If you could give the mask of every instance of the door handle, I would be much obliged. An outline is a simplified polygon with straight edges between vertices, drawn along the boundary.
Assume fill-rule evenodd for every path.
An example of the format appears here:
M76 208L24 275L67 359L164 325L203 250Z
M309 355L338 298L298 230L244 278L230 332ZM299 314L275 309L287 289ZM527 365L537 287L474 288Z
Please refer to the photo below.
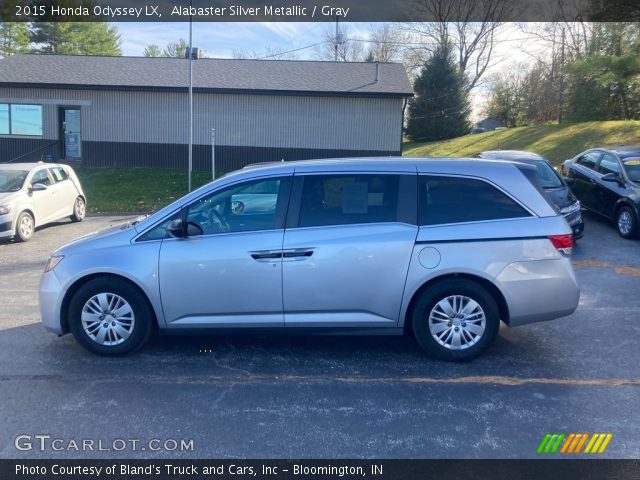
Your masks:
M314 248L302 248L298 249L283 250L283 258L298 258L311 257L314 252Z
M251 257L255 260L271 260L278 259L282 258L282 251L257 251L255 252L249 252Z

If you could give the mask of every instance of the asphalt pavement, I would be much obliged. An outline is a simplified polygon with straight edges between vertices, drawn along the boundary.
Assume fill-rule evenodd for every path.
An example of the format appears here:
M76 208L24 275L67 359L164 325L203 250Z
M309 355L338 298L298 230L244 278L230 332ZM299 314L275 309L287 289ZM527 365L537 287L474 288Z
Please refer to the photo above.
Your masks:
M124 220L116 217L90 217L80 224L64 222L39 230L29 243L0 242L0 458L533 458L545 433L610 432L614 435L602 458L640 458L640 294L640 240L630 241L619 238L612 224L587 216L585 237L576 244L573 257L582 292L579 309L571 317L511 329L503 327L494 346L484 356L463 365L428 359L409 337L322 337L250 336L158 337L136 355L112 359L97 357L83 350L70 335L60 338L44 330L38 317L37 282L50 252L70 239ZM40 449L34 435L52 436L61 450ZM85 440L94 440L94 450L69 447ZM166 450L148 449L150 439L158 439L156 447L169 440ZM174 449L173 441L192 442L193 449ZM114 439L127 442L127 448L116 452ZM18 450L14 444L19 435L22 448L33 442L30 449ZM96 451L98 442L108 450Z

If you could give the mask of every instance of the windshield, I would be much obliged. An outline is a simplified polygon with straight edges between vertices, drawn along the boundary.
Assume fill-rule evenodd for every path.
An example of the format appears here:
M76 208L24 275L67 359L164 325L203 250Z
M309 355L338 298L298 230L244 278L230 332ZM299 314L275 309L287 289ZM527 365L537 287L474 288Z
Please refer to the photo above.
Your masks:
M564 186L559 176L556 172L547 162L543 160L531 162L537 169L538 173L538 177L543 188L559 188Z
M27 171L11 170L0 170L0 193L4 193L13 192L19 191L22 187L26 178L28 173Z
M623 163L625 171L626 171L627 175L631 181L640 183L640 157L631 157L623 159Z

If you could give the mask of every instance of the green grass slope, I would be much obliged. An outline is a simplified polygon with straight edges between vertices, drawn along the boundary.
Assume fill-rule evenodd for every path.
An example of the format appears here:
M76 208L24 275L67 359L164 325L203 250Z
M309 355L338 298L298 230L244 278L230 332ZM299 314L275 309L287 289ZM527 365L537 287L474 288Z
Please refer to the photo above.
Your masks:
M408 143L404 145L404 155L418 157L438 157L442 156L469 157L481 151L494 150L526 150L535 152L543 156L556 165L586 149L598 146L608 146L621 144L630 145L640 145L640 121L596 121L582 123L520 127L465 136L445 141L425 143Z

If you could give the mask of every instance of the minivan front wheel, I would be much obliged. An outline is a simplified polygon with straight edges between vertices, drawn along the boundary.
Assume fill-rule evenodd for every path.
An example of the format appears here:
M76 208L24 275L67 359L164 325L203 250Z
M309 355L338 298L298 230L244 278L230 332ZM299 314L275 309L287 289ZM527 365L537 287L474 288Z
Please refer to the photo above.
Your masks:
M420 295L415 304L412 314L412 327L417 341L428 354L440 359L452 361L460 361L469 360L479 355L488 348L495 338L499 329L499 317L498 308L492 295L481 285L466 279L447 279L426 288Z
M99 355L114 356L127 354L142 346L151 335L153 315L146 299L141 292L127 281L115 278L98 278L88 282L77 290L72 298L69 307L69 327L75 338L84 348Z

